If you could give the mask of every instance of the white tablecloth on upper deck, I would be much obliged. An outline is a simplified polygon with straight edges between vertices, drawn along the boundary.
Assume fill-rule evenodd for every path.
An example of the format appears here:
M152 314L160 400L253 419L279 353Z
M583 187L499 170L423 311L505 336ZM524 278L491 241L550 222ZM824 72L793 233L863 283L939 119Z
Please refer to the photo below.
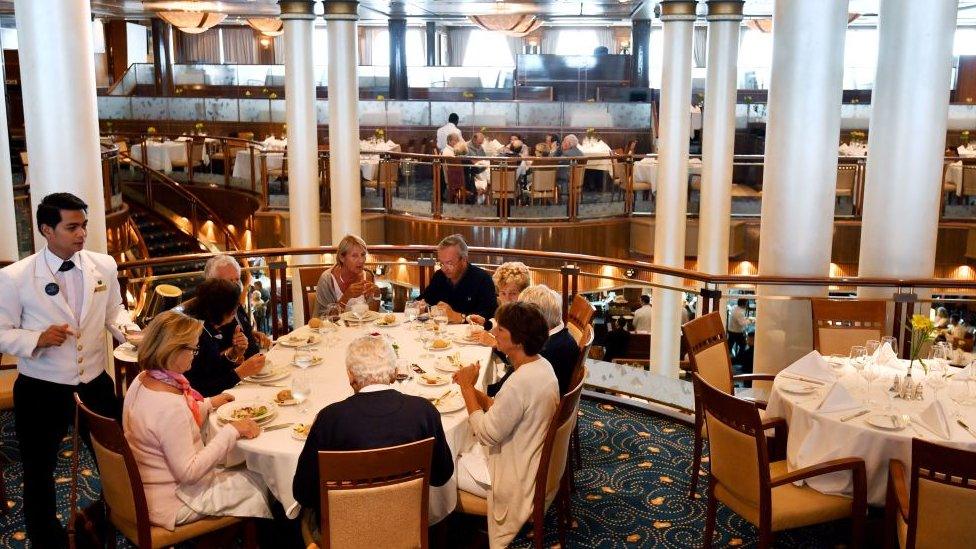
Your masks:
M174 162L185 165L187 158L187 148L185 143L181 141L167 141L163 142L147 141L146 156L146 162L151 169L168 173L172 171ZM132 146L130 156L138 161L143 162L143 144L140 143Z
M852 143L843 143L838 148L838 152L840 156L855 157L862 157L868 155L868 149L867 144L854 142Z
M875 413L881 413L881 406L861 406L849 410L823 413L816 409L832 383L827 383L817 396L789 394L783 390L784 383L793 382L786 373L780 373L774 382L766 412L766 417L783 417L789 425L787 456L790 471L838 458L857 457L865 460L869 504L879 506L885 503L889 459L899 459L908 466L911 462L911 439L921 435L923 439L976 452L976 439L949 417L950 440L943 440L920 426L906 428L900 431L886 431L873 427L865 421ZM822 493L838 495L851 495L852 483L849 473L834 473L803 481L808 485ZM875 402L884 402L883 393L891 386L894 374L904 375L908 361L899 360L895 367L880 366L882 374L872 385L872 397ZM932 402L934 396L932 390L926 387L923 401L892 400L897 414L917 414ZM853 395L860 400L865 382L850 366L845 366L839 382L848 387ZM969 425L976 424L976 407L966 405L961 413ZM943 389L939 398L950 411L956 406L948 397L948 389ZM870 408L872 413L844 422L839 420L860 410ZM913 374L918 381L922 376L921 368L915 366Z
M235 159L234 167L232 173L233 177L250 180L251 176L251 153L249 149L238 150ZM280 170L283 168L285 152L264 152L267 170ZM259 172L254 176L260 179L261 161L261 151L254 149L254 169Z
M960 145L957 149L959 156L966 158L976 157L976 145Z
M955 186L955 194L958 196L962 196L962 178L963 168L962 161L956 161L954 162L950 162L946 168L945 181L949 183L953 183Z
M416 322L391 328L363 327L340 328L334 336L321 338L314 353L325 361L304 371L311 379L310 405L308 414L301 414L297 406L282 406L272 424L292 422L312 423L319 409L353 395L345 368L346 350L351 341L369 332L378 332L389 335L399 346L399 358L410 363L416 363L429 372L439 373L434 367L435 361L458 351L464 364L480 361L486 374L491 356L491 348L480 346L459 346L455 344L447 351L433 353L434 359L419 358L424 351L417 337ZM304 442L294 439L289 428L262 433L257 439L239 439L230 461L245 460L247 468L261 475L276 499L280 501L290 518L297 517L301 507L293 497L292 484ZM471 443L467 412L463 409L441 415L447 441L455 458ZM430 487L431 523L440 520L456 507L456 470L454 477L442 487ZM241 402L273 398L284 387L268 387L247 383L242 383L229 391ZM409 380L399 389L410 394L437 397L456 385L436 387L421 387ZM291 363L296 350L278 344L268 354L268 359L277 366ZM449 332L461 334L467 326L458 325L448 327ZM309 335L309 328L304 327L292 333L303 336ZM288 387L292 381L290 377L275 383ZM210 418L210 427L216 427L218 420L215 413ZM297 370L289 365L288 370L293 373Z
M653 157L647 157L634 163L634 171L633 176L634 182L650 183L652 192L656 193L657 187L658 171L659 163L657 158ZM702 162L700 158L690 158L688 162L688 172L689 176L697 175L701 176Z
M376 172L378 168L380 158L379 153L400 151L400 146L390 140L385 141L361 140L360 145L361 156L360 157L360 164L362 177L367 180L374 180L376 176Z
M610 156L613 150L603 140L584 138L579 142L579 149L583 152L585 156ZM612 161L608 158L588 161L586 169L591 170L600 170L612 173Z

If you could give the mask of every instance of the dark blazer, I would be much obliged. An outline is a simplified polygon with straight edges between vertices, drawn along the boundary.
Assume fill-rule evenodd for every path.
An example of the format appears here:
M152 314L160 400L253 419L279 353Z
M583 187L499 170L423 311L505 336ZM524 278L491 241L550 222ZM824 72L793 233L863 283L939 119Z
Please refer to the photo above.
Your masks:
M445 437L439 413L433 405L424 398L406 395L392 389L381 391L355 394L342 401L329 405L319 412L310 430L308 438L301 453L293 483L293 495L301 505L317 511L320 507L320 485L317 452L322 451L345 451L373 449L404 444L431 437L435 438L430 474L431 486L443 486L454 473L454 459Z
M564 328L549 337L539 355L549 361L553 368L559 384L560 395L564 395L571 389L570 384L574 368L578 359L580 350L568 329ZM488 386L486 393L489 397L494 397L514 370L508 369L505 374L499 381Z
M432 277L430 282L420 296L427 304L432 306L445 301L454 311L465 315L472 314L477 314L487 319L493 317L497 306L496 290L490 274L482 268L472 264L468 264L467 268L456 285L452 283L441 270L436 271Z
M206 397L217 395L239 383L240 378L235 371L236 364L221 353L231 346L233 331L227 336L208 322L204 322L204 328L198 340L198 353L193 359L191 369L184 374L192 387ZM215 337L219 334L220 338Z

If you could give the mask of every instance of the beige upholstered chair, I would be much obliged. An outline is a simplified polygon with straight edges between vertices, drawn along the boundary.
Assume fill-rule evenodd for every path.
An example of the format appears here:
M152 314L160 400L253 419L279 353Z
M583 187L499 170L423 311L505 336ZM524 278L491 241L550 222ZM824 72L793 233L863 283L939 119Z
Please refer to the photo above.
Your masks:
M516 182L516 168L513 166L502 165L491 168L490 177L490 187L493 200L506 200L515 198Z
M886 547L917 548L976 547L976 522L966 519L976 517L976 453L940 445L914 438L912 442L912 458L910 476L911 491L906 490L906 466L899 460L890 460L886 513Z
M813 334L814 348L824 356L835 354L848 355L852 346L862 345L869 340L880 340L884 333L886 317L886 306L883 300L846 300L812 299L811 303L813 323Z
M92 446L98 467L104 500L108 510L108 518L112 525L129 540L141 548L166 547L230 527L246 526L245 544L249 547L257 546L252 523L233 517L211 517L180 526L173 531L151 525L143 484L135 459L118 422L93 412L84 405L76 393L75 398L79 411L89 427ZM110 534L114 540L114 532Z
M976 165L967 165L965 163L962 167L962 194L964 198L968 200L971 197L976 196Z
M365 180L363 185L367 188L372 189L379 195L383 190L389 192L396 188L398 176L398 162L395 160L381 160L375 172L375 179Z
M305 513L302 523L303 540L306 546L314 542L323 549L424 548L428 547L428 511L430 470L434 439L428 438L416 442L385 448L357 451L319 451L318 456L321 490L319 538L317 540L311 521L311 513Z
M561 398L559 405L548 428L535 478L532 519L533 525L533 543L536 548L542 548L544 541L544 517L546 511L552 503L558 499L559 513L558 526L561 547L565 547L565 528L571 521L569 502L569 477L565 475L570 446L570 440L576 424L583 381L586 377L585 370L577 373L578 381L574 388ZM459 489L458 494L458 510L467 514L488 516L487 500Z
M617 192L626 193L628 182L630 178L629 167L627 163L615 156L611 161L612 163L612 176L614 185L613 194L616 194Z
M857 166L853 164L838 164L837 169L836 194L836 199L843 197L853 197L855 183L857 170Z
M326 271L330 267L322 266L317 266L313 267L305 267L298 270L302 292L303 318L307 321L311 318L311 314L315 311L317 285L322 273Z
M685 346L688 352L690 371L696 373L712 386L730 395L734 395L734 381L773 380L775 376L768 374L747 374L733 375L728 338L721 315L716 311L695 319L682 326L682 333ZM703 449L703 440L708 437L704 419L703 407L697 394L695 394L695 431L693 451L693 458L689 496L693 497L697 488ZM752 401L758 408L765 408L765 402ZM785 437L777 442L781 445Z
M530 195L531 201L540 200L546 200L555 205L559 200L559 192L556 179L556 167L551 168L537 168L533 169L531 174L532 180Z
M715 527L717 503L721 502L747 521L759 528L759 548L771 547L775 532L847 518L852 519L852 545L859 548L862 544L866 505L866 477L864 461L859 458L842 458L789 472L786 460L770 462L764 431L770 428L786 428L783 418L760 419L759 411L752 403L732 396L706 382L697 374L693 374L695 390L702 404L709 435L711 454L711 474L709 481L704 546L710 548ZM849 471L853 478L853 498L823 494L807 486L796 486L793 482L825 474Z

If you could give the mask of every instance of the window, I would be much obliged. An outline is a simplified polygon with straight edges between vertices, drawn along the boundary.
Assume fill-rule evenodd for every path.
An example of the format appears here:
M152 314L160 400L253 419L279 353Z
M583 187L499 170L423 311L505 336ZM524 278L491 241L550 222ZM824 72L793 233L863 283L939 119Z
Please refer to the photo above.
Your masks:
M372 35L372 43L371 47L372 55L371 60L369 64L375 66L389 66L389 31L385 29L374 31ZM366 33L366 40L370 39L370 34Z
M594 50L600 45L596 30L560 30L558 36L555 48L554 54L561 55L593 55Z
M845 39L844 66L844 89L873 89L877 63L879 40L879 34L876 28L868 29L849 29L846 34Z
M516 65L506 38L502 33L479 30L472 30L466 46L463 61L463 65L467 67L496 67L503 66L510 67Z

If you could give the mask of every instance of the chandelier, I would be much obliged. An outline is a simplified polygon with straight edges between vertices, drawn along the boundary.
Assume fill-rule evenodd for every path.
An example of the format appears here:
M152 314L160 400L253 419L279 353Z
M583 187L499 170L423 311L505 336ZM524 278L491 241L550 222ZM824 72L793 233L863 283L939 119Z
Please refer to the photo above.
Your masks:
M522 37L530 33L539 28L542 24L542 20L531 14L489 14L487 15L468 16L469 21L484 30L498 32L511 36L518 37Z
M169 2L155 2L159 4L157 13L159 17L185 33L200 34L219 24L226 18L227 14L214 10L218 7L217 3L204 1L200 2L193 0L185 0Z
M249 26L264 36L271 37L279 36L283 34L283 23L280 19L274 18L247 18L246 21Z

